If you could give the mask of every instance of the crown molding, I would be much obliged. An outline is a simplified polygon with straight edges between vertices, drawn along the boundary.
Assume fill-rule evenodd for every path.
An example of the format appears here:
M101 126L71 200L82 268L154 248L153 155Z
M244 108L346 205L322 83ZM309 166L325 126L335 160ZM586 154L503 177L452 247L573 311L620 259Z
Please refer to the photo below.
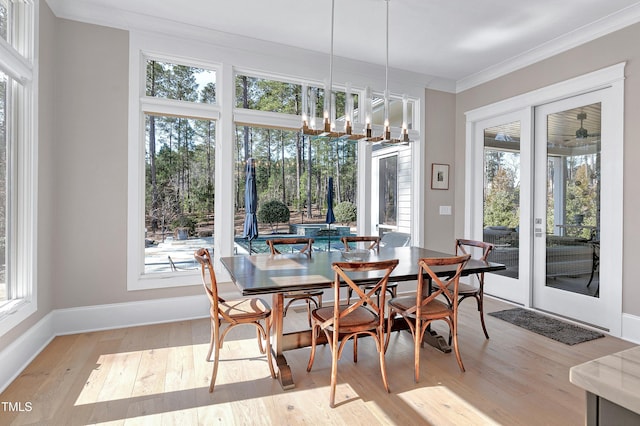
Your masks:
M312 57L327 57L325 53L299 48L235 34L227 33L213 29L155 17L145 14L134 13L120 9L101 6L85 2L76 2L65 0L45 0L56 17L81 22L129 31L165 37L173 37L185 40L195 40L199 43L231 49L236 52L246 52L253 55L267 52L271 55L283 58L299 58L306 55L307 60ZM456 86L455 80L437 77L431 75L404 70L394 69L393 84L406 93L405 86L426 88L454 93ZM378 69L381 77L384 73L384 68L377 64L371 64L347 58L336 57L337 72L343 72L348 81L358 81L365 85L378 87L377 77Z
M613 14L605 17L593 23L584 26L535 48L497 64L491 67L456 81L456 93L459 93L546 59L634 24L640 21L640 2Z
M126 30L177 36L187 39L194 39L222 46L232 46L239 49L249 51L286 48L289 47L266 41L187 24L175 21L161 19L148 15L135 13L85 2L77 2L65 0L45 0L57 17L77 21ZM450 79L413 73L413 81L419 82L426 88L453 93L459 93L546 59L628 26L640 22L640 2L624 9L515 56L476 73L455 81Z

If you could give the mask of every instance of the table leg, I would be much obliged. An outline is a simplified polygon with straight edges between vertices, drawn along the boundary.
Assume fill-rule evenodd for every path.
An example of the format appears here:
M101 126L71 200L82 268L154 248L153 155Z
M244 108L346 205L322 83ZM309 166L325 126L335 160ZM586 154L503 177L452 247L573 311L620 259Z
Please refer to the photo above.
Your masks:
M428 344L441 351L445 353L450 353L452 350L446 339L435 332L435 331L428 329L423 337L423 342Z
M274 293L272 297L272 347L274 366L279 382L284 390L291 389L295 387L290 366L288 364L283 352L283 325L284 295L281 293Z

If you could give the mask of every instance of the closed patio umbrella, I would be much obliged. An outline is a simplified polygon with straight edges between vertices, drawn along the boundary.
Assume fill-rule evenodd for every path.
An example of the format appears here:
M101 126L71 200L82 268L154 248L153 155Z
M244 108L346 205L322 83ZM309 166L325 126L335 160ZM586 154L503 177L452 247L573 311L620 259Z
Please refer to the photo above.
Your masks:
M245 191L245 217L243 233L243 237L248 239L249 247L249 254L252 253L251 241L258 236L257 210L258 198L255 178L256 174L254 159L249 157L245 169L246 174Z
M326 216L326 222L328 226L328 251L330 251L331 245L330 238L331 234L330 229L330 225L335 222L335 218L333 210L333 177L328 177L328 181L327 200L328 208Z

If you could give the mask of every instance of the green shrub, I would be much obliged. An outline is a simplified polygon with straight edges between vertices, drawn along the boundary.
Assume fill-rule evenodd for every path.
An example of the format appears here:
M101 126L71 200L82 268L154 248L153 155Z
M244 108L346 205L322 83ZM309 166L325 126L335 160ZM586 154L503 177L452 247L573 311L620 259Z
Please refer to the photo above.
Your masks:
M172 222L172 226L174 230L181 228L187 228L189 235L194 235L196 226L196 220L190 216L184 215L180 215Z
M267 223L271 226L274 231L277 231L277 224L282 223L289 222L290 216L289 208L283 202L276 200L272 200L266 202L261 205L257 212L257 217L260 222Z
M334 208L334 214L337 222L347 225L351 222L354 222L357 218L357 208L355 204L349 201L345 201L337 204Z

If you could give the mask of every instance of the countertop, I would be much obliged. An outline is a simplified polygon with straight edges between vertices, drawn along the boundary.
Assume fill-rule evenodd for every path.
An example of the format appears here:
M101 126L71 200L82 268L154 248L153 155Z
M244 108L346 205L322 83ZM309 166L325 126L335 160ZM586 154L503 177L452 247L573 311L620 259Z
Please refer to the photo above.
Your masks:
M611 355L605 356L570 368L570 380L573 384L636 413L640 414L640 345Z

